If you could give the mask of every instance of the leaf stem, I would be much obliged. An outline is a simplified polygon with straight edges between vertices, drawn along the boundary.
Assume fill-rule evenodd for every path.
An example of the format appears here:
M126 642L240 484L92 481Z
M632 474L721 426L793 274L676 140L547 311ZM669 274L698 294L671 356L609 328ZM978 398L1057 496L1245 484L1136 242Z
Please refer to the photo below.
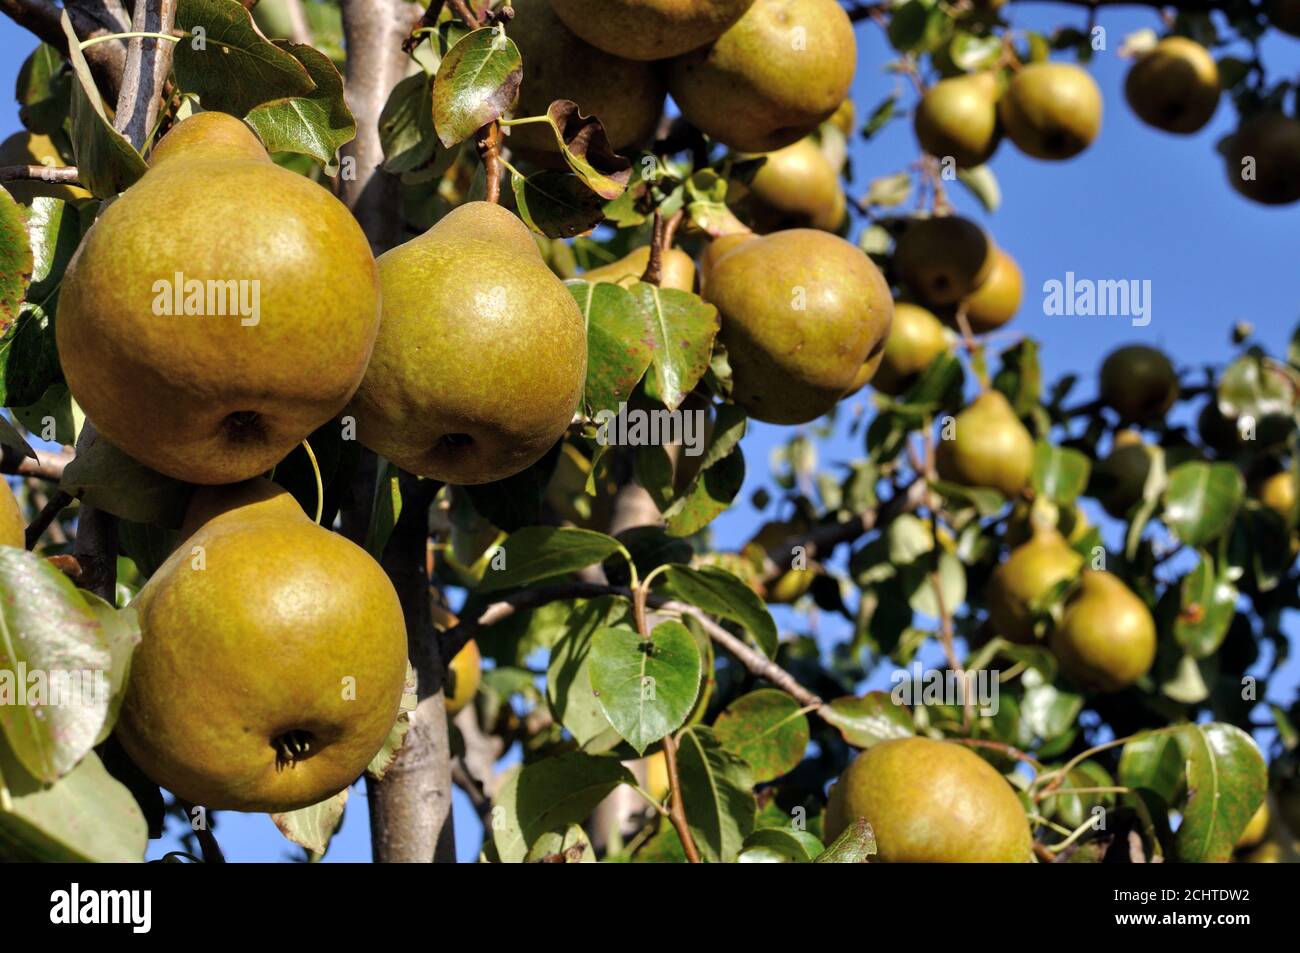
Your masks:
M677 742L671 733L663 738L663 747L669 780L671 799L669 811L669 818L682 843L688 862L693 863L701 863L701 857L690 830L685 811L680 782L677 760Z
M93 37L79 43L79 49L83 51L92 46L107 41L137 38L151 38L178 43L186 37L169 34L141 31L136 32L129 32L106 34Z

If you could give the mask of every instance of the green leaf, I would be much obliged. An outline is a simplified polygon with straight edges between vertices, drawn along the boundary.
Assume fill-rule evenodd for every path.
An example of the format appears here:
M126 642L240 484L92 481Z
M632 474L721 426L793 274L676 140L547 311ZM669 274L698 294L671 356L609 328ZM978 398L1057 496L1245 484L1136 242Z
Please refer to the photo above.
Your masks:
M601 199L594 193L575 175L549 170L544 170L528 176L512 175L512 186L519 216L536 234L551 238L571 238L590 230L604 219L604 207Z
M95 740L96 745L102 744L112 732L124 699L133 655L142 638L139 620L135 609L130 607L119 610L93 593L82 590L78 590L88 607L98 620L109 649L111 661L108 676L108 703L104 720Z
M402 501L398 468L389 461L381 460L376 483L374 496L364 544L366 551L377 561L382 558L383 552L400 516Z
M1032 481L1034 491L1059 506L1070 506L1086 489L1091 469L1089 458L1075 449L1058 447L1040 440L1036 445Z
M124 191L145 173L147 166L137 150L112 126L66 11L61 14L61 25L69 45L69 60L75 75L72 91L71 114L71 138L80 181L97 198L107 198Z
M961 70L967 72L994 67L998 60L1002 49L1002 38L995 34L980 36L958 30L949 45L949 52L952 62Z
M34 269L33 253L28 240L25 217L19 205L4 188L0 188L0 331L6 332L19 313L27 287Z
M596 858L590 839L578 824L571 824L566 828L544 834L536 841L526 857L526 862L596 863Z
M1182 579L1179 589L1179 610L1173 624L1173 631L1176 642L1192 657L1199 659L1211 657L1222 644L1234 617L1238 595L1237 588L1224 573L1216 572L1214 562L1208 553L1202 552L1198 564Z
M691 711L699 692L701 677L701 657L693 636L682 623L666 621L656 625L648 641L630 627L614 627L599 629L592 637L590 663L591 685L606 716L619 733L640 755L648 746L681 727Z
M126 520L170 528L180 528L193 488L150 469L131 458L96 432L80 441L75 459L65 469L60 485L68 493L79 498L84 505L100 509Z
M630 606L626 600L616 596L605 596L581 604L572 611L564 626L564 635L552 646L547 673L546 698L552 715L569 733L580 748L595 755L610 750L620 742L620 736L609 720L592 686L590 668L592 639L597 631L627 621L630 616Z
M302 847L313 855L324 855L332 838L341 825L349 791L345 789L325 800L298 810L270 815L275 825L288 840Z
M1001 204L1002 196L995 173L986 165L956 169L957 179L980 203L984 210L990 214L996 213Z
M0 730L28 773L41 782L51 782L68 773L92 749L107 718L110 701L109 675L114 661L102 622L68 578L45 560L24 550L0 545Z
M1168 806L1174 805L1184 785L1182 752L1177 741L1172 733L1142 734L1123 745L1118 771L1118 779L1121 786L1132 788L1142 788L1152 791Z
M50 136L59 135L69 114L70 96L72 77L63 70L64 58L56 48L46 43L41 43L24 62L18 73L16 97L20 105L18 117L23 126L35 133Z
M895 704L890 694L883 691L872 691L861 697L845 696L831 701L825 717L828 723L838 729L847 743L857 748L869 748L884 741L915 736L915 729L911 714L905 706Z
M435 128L443 145L448 148L467 139L484 126L502 117L516 99L523 73L522 59L516 44L497 28L484 28L472 32L456 43L441 62L432 89Z
M604 409L617 414L620 404L627 401L649 366L653 350L642 311L635 298L624 287L608 282L594 284L581 280L570 280L566 284L586 318L588 339L588 365L584 400L588 415L594 418Z
M862 129L861 133L863 138L869 140L894 118L897 114L898 93L895 91L890 94L873 109Z
M630 771L614 758L594 756L580 752L566 752L529 763L509 773L504 779L495 799L491 823L493 843L501 860L507 863L518 863L525 859L531 846L547 833L583 821L600 802L621 784L635 785L636 781Z
M632 164L627 158L617 155L612 148L602 123L597 117L585 117L581 115L578 104L569 100L556 100L549 105L546 116L555 134L557 143L566 163L591 191L607 201L617 200L626 191L632 172Z
M871 827L865 818L856 818L841 834L824 853L814 859L813 863L864 863L877 852L875 837Z
M570 573L602 561L620 550L620 544L610 536L593 531L568 527L537 527L518 529L501 544L503 568L496 568L499 559L494 559L477 591L484 592L531 585L554 576Z
M760 649L769 657L775 656L778 643L777 628L765 604L758 595L736 576L719 568L707 566L696 569L672 564L663 574L663 589L673 596L712 615L737 623L746 629Z
M433 122L432 82L429 76L420 71L399 81L390 94L379 116L379 136L385 157L384 170L394 174L413 172L431 165L440 149Z
M824 844L809 832L786 828L764 828L753 832L745 840L738 861L742 863L808 863L825 852Z
M755 825L756 803L752 792L753 782L750 767L744 759L725 748L710 728L693 726L680 733L677 759L678 773L690 831L703 860L716 863L729 863L735 859Z
M866 204L883 207L896 207L905 203L911 195L912 185L912 173L905 171L892 175L874 179L870 182L865 198Z
M735 700L719 715L713 726L715 734L722 746L741 756L750 765L755 783L770 781L787 774L802 762L810 739L808 719L791 696L777 689L759 689Z
M902 4L894 8L889 19L887 30L887 36L891 45L900 52L908 52L917 48L924 38L929 12L927 6L919 0L907 0Z
M310 94L266 103L251 111L244 119L261 138L268 151L305 154L326 165L333 162L340 148L356 136L356 122L345 101L342 77L328 57L306 44L296 44L286 41L276 41L275 45L289 53L305 67L316 87Z
M730 507L743 485L745 473L744 453L737 447L716 465L702 471L687 492L677 499L664 514L669 532L677 536L690 536L702 530L714 519Z
M1223 534L1231 525L1244 494L1244 485L1239 471L1233 464L1190 461L1174 468L1168 475L1168 484L1164 493L1164 523L1185 543L1192 546L1201 546Z
M177 0L176 24L189 35L174 46L174 71L181 90L198 96L205 110L225 112L235 116L245 116L262 104L272 101L307 96L313 92L315 84L307 68L285 49L268 41L255 29L249 12L236 0Z
M651 377L654 393L670 411L675 411L699 382L709 368L714 341L720 328L720 319L717 309L694 294L674 289L662 289L644 282L638 282L629 289L642 311L652 347Z
M0 854L10 861L141 863L148 840L148 825L132 793L106 771L98 756L91 752L66 776L49 786L30 776L0 737Z
M1187 799L1182 808L1182 822L1174 838L1174 853L1181 862L1225 862L1230 859L1236 842L1263 800L1267 789L1267 767L1259 750L1249 735L1235 726L1222 723L1188 725L1176 735L1185 761Z

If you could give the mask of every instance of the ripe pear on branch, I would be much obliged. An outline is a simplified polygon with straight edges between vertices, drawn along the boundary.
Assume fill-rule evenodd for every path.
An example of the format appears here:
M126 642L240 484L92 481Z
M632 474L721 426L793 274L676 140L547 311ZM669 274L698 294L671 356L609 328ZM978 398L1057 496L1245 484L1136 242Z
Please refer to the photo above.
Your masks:
M940 478L966 486L994 488L1014 501L1029 484L1033 469L1034 453L1033 439L1005 397L999 391L989 390L977 398L952 420L953 433L942 435L936 453L936 465Z
M749 9L754 0L549 0L554 12L570 29L589 43L609 53L632 60L660 60L686 53L714 41Z
M1032 157L1047 160L1064 160L1078 155L1095 139L1101 128L1102 106L1101 93L1092 77L1080 67L1069 64L1045 62L1025 65L1017 73L998 102L999 117L1006 135L1021 151Z
M1132 109L1147 124L1171 133L1190 134L1202 129L1214 115L1221 95L1217 65L1208 51L1198 43L1185 37L1171 36L1162 40L1151 50L1143 54L1129 71L1125 84L1125 95Z
M1055 529L1039 527L1029 541L1015 548L991 576L986 594L990 622L995 634L1015 643L1030 644L1036 641L1035 628L1036 609L1045 608L1042 604L1056 588L1075 578L1083 567L1084 560Z
M942 160L950 157L958 168L970 168L984 164L992 157L1002 138L997 116L998 81L994 72L981 72L941 80L924 93L914 116L914 129L919 143L926 152Z

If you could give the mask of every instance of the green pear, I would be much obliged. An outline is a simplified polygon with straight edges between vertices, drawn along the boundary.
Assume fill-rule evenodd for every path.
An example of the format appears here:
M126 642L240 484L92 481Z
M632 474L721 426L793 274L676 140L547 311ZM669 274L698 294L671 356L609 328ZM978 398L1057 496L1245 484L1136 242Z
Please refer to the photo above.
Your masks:
M987 762L968 748L952 742L915 737L882 741L858 755L830 791L824 831L827 842L832 841L860 816L870 823L877 845L876 861L890 863L1026 863L1031 860L1032 837L1026 813L1012 786Z
M715 264L719 261L729 252L739 245L759 237L755 232L745 230L733 232L714 238L708 242L700 256L698 271L702 289L706 286Z
M1238 193L1255 202L1270 205L1289 204L1300 200L1300 120L1279 112L1265 112L1256 114L1245 120L1223 144L1229 181Z
M0 166L19 165L41 165L58 167L72 164L66 160L49 136L25 131L13 133L0 144ZM81 187L63 184L29 180L17 180L4 183L4 187L18 203L30 206L35 197L42 196L71 201L91 198L91 193Z
M1029 541L1013 549L1007 559L997 567L990 578L986 593L990 625L996 634L1015 643L1030 644L1035 641L1034 625L1035 609L1047 608L1042 604L1055 587L1075 578L1083 567L1084 560L1055 529L1038 528Z
M828 412L844 394L867 359L885 346L894 308L887 283L871 260L860 250L837 236L811 229L793 229L738 243L711 266L703 296L717 307L721 316L721 339L726 347L733 378L732 399L754 419L777 424L803 424Z
M1007 137L1023 152L1032 157L1049 160L1064 160L1079 154L1095 139L1100 129L1102 112L1102 97L1096 83L1085 70L1070 64L1044 62L1027 65L1020 69L999 101L999 117Z
M552 102L560 99L575 101L583 115L599 117L612 148L618 152L641 145L653 136L664 108L665 84L658 71L650 63L630 61L604 52L579 39L558 19L548 0L516 0L513 5L515 15L508 29L522 56L524 74L513 116L543 116ZM552 128L546 123L531 123L510 127L508 143L514 153L546 164L563 164Z
M998 91L996 75L990 71L941 80L925 92L914 116L914 128L918 141L926 152L941 159L951 157L958 168L969 168L981 165L988 161L996 150L1001 138L996 109Z
M0 489L0 545L24 548L26 523L15 496L7 481L3 481L3 489Z
M804 138L794 144L766 155L764 162L747 188L744 205L759 232L766 233L789 228L814 228L835 232L843 224L846 213L846 201L838 173L812 138Z
M841 399L846 399L862 390L867 384L872 382L883 361L884 355L884 348L878 348L874 353L869 355L867 359L858 371Z
M951 348L952 336L932 313L917 305L907 302L897 302L895 306L892 326L873 384L878 391L893 396L899 395L913 385L938 356Z
M1094 468L1089 490L1102 504L1109 516L1122 520L1142 498L1152 463L1151 451L1145 444L1139 432L1122 430L1115 438L1113 450Z
M946 215L916 220L909 224L898 240L894 256L894 265L899 275L909 288L924 302L933 306L954 304L974 292L989 276L995 263L994 246L984 230L970 220L958 216Z
M997 390L990 390L980 396L953 419L953 434L944 433L936 452L936 463L940 478L967 486L995 488L1014 501L1029 484L1033 469L1034 441L1005 397Z
M1023 297L1023 275L1016 261L1002 249L994 247L993 252L993 264L987 277L964 301L966 318L973 333L979 334L994 331L1008 323L1018 313Z
M617 261L588 270L580 276L584 280L595 283L605 282L629 285L640 281L648 265L650 254L650 246L641 246ZM660 287L693 293L696 273L695 264L688 254L676 247L665 251L662 257Z
M1167 356L1157 348L1141 345L1130 345L1114 350L1104 361L1100 371L1099 389L1102 402L1116 411L1125 423L1140 422L1163 417L1179 396L1179 380L1177 372Z
M125 700L114 732L133 761L153 780L182 799L210 809L281 812L295 810L331 797L356 779L383 745L396 719L405 682L407 641L401 605L390 581L376 562L360 546L311 522L286 492L264 480L198 491L186 523L199 526L158 569L132 603L141 623L142 641L133 656Z
M689 52L715 40L747 11L754 0L549 0L556 14L572 31L589 43L609 53L631 60L661 60Z
M686 119L709 136L741 152L766 153L788 146L810 133L837 111L849 90L856 67L856 43L851 22L836 0L757 0L747 13L710 46L677 58L668 64L669 91Z
M155 146L147 173L101 214L71 261L61 288L56 329L60 359L71 393L105 438L139 461L177 479L200 484L231 483L269 470L314 430L342 411L362 378L379 325L379 277L366 237L346 207L323 187L275 165L251 131L233 116L207 111L181 122Z
M1187 37L1171 36L1162 40L1151 50L1142 55L1127 73L1124 93L1130 106L1142 121L1156 128L1173 133L1188 134L1198 131L1208 123L1216 111L1221 93L1217 64L1205 47Z
M382 255L378 261L383 294L383 321L370 364L349 411L356 418L359 441L409 472L455 484L479 484L507 478L536 462L558 441L570 424L584 389L587 358L585 321L572 295L544 262L526 226L506 209L484 202L472 202L454 209L424 234Z
M1083 573L1078 590L1066 601L1061 621L1050 634L1049 645L1068 679L1088 691L1107 693L1121 690L1133 684L1151 669L1157 648L1155 623L1146 605L1119 578L1108 572L1088 570Z

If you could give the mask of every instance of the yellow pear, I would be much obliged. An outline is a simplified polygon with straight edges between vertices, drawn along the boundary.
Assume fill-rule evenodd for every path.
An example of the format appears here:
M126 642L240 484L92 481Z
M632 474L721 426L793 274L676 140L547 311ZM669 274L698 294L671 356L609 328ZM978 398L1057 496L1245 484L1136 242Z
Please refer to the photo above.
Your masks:
M1125 95L1130 106L1141 120L1150 125L1171 133L1188 134L1198 131L1209 122L1217 108L1221 93L1217 64L1208 51L1194 40L1179 36L1171 36L1162 40L1151 50L1141 56L1128 72L1125 85Z
M1033 63L1020 69L999 101L999 117L1008 138L1022 151L1032 157L1049 160L1068 159L1082 152L1096 137L1100 129L1102 112L1102 97L1096 83L1086 71L1077 66L1060 63Z
M896 302L894 309L894 318L890 333L873 380L874 387L881 392L895 397L908 389L939 355L951 347L951 335L929 310L908 302Z
M959 169L982 165L993 155L1000 141L996 104L998 92L996 76L991 71L942 79L924 93L914 117L914 128L918 141L926 152L942 160L951 157Z
M341 411L361 380L379 327L379 279L366 237L348 209L323 187L273 164L253 132L232 116L208 111L181 122L155 146L148 172L100 215L71 261L61 288L56 329L60 360L72 395L106 439L142 463L178 479L203 484L236 482L269 470L309 434Z
M284 491L264 480L251 485L201 489L191 506L191 522L213 513L162 565L132 602L141 623L142 640L132 659L126 697L115 733L132 759L150 778L186 801L214 810L293 811L330 797L356 780L383 744L397 717L406 674L406 637L401 605L386 575L368 554L350 541L313 523Z
M1300 120L1277 112L1264 112L1246 119L1224 144L1229 181L1237 192L1255 202L1271 205L1289 204L1300 200Z
M791 228L814 228L835 232L843 224L846 213L846 199L837 173L818 146L808 137L789 146L766 155L766 160L748 187L746 205L757 231L764 233Z
M842 399L852 396L858 392L873 380L882 362L884 355L884 348L878 348L874 354L869 355L866 361L859 369L846 391Z
M524 74L513 115L521 117L543 115L554 100L576 101L583 116L598 116L615 153L640 145L652 137L663 111L666 90L660 74L650 63L630 61L604 52L576 37L557 17L549 0L516 0L508 32L522 54ZM562 163L552 127L544 123L531 123L510 127L508 143L514 153L548 164Z
M983 229L969 219L947 215L918 220L910 223L897 242L893 263L903 281L924 302L933 306L954 304L974 292L989 276L995 263L994 246Z
M585 320L570 292L548 268L522 221L501 207L484 202L472 202L454 209L424 234L380 256L379 267L383 292L383 323L368 370L349 411L356 416L359 441L409 472L455 484L479 484L507 478L539 460L566 431L583 391L587 361Z
M1067 677L1082 688L1096 692L1114 692L1130 686L1149 671L1154 661L1156 648L1156 625L1146 604L1115 575L1102 571L1086 570L1082 576L1079 587L1066 601L1061 621L1051 633L1048 643Z
M608 282L627 286L640 281L649 262L650 246L641 246L617 261L588 270L580 276L584 280L595 283ZM688 254L677 248L670 248L662 255L660 287L689 292L694 290L696 266Z
M966 486L995 488L1014 501L1030 483L1034 460L1034 441L1005 397L997 390L989 390L980 396L953 419L953 434L943 433L936 455L936 464L940 478Z
M842 397L867 359L884 346L892 318L893 305L887 283L871 260L858 248L836 236L810 229L793 229L738 243L711 266L704 288L704 298L717 307L721 317L720 338L726 347L733 378L732 399L754 419L777 424L803 424L828 412Z
M1114 350L1104 361L1100 371L1099 389L1102 402L1116 411L1125 423L1145 421L1154 418L1162 418L1179 396L1179 380L1176 370L1166 355L1157 348L1143 345L1130 345Z
M995 248L993 252L993 265L988 276L972 294L965 299L966 318L973 333L987 333L1004 326L1018 313L1023 295L1023 278L1021 270L1013 258L1000 248Z
M1076 544L1083 539L1092 527L1085 512L1077 506L1068 506L1057 509L1054 520L1046 524L1058 531L1072 544ZM1006 543L1013 548L1018 546L1032 538L1036 516L1032 505L1022 501L1014 505L1011 517L1008 521L1005 537Z
M754 557L755 565L761 568L765 577L770 577L776 570L790 565L792 553L789 547L789 540L808 530L807 520L771 521L763 525L743 550L743 555ZM802 568L790 567L763 585L763 594L767 602L773 604L792 604L804 596L811 588L817 574L816 565L807 565Z
M1034 611L1055 587L1074 578L1081 570L1084 560L1055 529L1039 529L1029 541L1015 548L1004 562L999 565L990 578L986 594L990 622L995 633L1013 642L1027 644L1035 642Z
M632 60L659 60L677 56L712 42L743 15L754 0L549 0L556 14L570 29L589 43L612 54Z
M686 119L709 136L741 152L769 153L798 141L834 114L849 92L856 67L856 42L851 21L836 0L756 0L747 13L711 45L671 61L668 66L669 91Z
M471 640L456 654L447 666L448 677L444 685L444 697L446 710L453 716L467 706L476 695L481 679L482 671L481 654L476 642Z
M19 165L42 165L56 167L69 165L49 136L25 131L13 133L0 144L0 166ZM3 186L18 203L30 206L34 197L43 196L69 201L91 198L91 193L78 186L27 180L5 182Z
M714 265L726 254L741 244L759 237L756 233L749 231L738 231L714 238L707 244L700 257L699 268L699 273L702 290L706 285Z
M827 121L831 123L846 137L853 135L856 127L856 109L852 99L845 99Z
M1258 488L1258 498L1263 505L1277 514L1289 525L1295 521L1297 496L1295 477L1291 471L1287 470L1276 473L1262 481Z
M1265 798L1235 843L1235 849L1247 849L1255 847L1262 843L1268 834L1271 818L1267 798Z
M0 492L0 545L24 548L26 523L15 496L7 481L1 481L4 485Z
M890 863L1019 863L1031 860L1032 838L1026 812L1010 784L989 764L968 748L956 743L917 737L888 740L877 744L858 755L830 791L824 830L826 842L832 841L861 816L870 823L877 845L876 861Z

